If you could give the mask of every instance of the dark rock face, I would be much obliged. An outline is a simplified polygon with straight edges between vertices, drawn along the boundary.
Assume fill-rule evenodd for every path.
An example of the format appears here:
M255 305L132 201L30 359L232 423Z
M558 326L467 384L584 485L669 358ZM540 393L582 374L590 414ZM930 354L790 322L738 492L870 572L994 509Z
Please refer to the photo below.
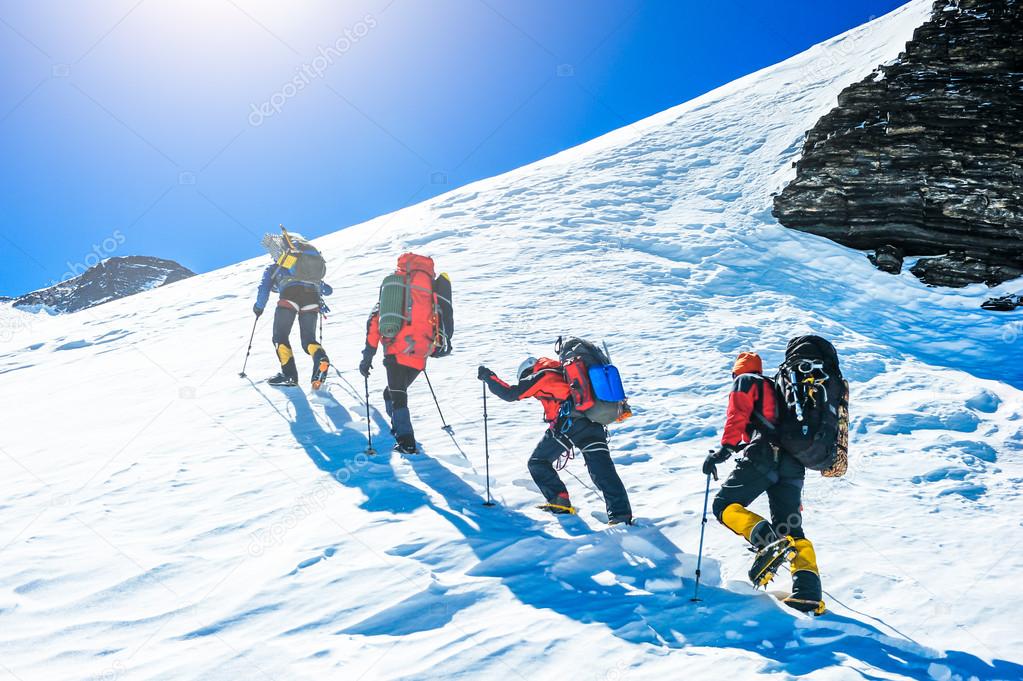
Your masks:
M891 244L910 256L942 256L919 261L912 271L930 285L962 286L974 282L997 283L1023 275L1023 0L940 0L934 3L932 19L917 29L898 60L841 92L837 106L808 131L796 178L774 200L774 215L787 227L818 234L854 248L871 249Z
M994 263L964 252L952 252L947 255L921 259L909 270L916 276L929 284L939 286L960 287L969 283L982 282L992 286L1023 275L1023 269Z
M173 261L145 256L120 256L110 258L89 269L82 274L49 287L16 298L13 305L20 308L45 308L52 312L74 312L165 285L193 276L193 272Z

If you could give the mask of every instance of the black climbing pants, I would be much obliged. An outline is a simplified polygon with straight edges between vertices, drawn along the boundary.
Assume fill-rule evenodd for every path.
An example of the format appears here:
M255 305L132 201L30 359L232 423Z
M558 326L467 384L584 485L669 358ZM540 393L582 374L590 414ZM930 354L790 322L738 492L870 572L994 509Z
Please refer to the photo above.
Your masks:
M564 454L574 448L581 452L591 479L603 494L609 518L628 519L632 514L627 492L616 470L609 451L607 432L603 426L584 417L574 417L565 432L561 432L561 422L554 424L545 434L534 450L528 462L528 470L547 501L556 503L556 498L567 490L554 467L554 463Z
M409 387L419 375L421 371L397 363L392 356L386 356L383 361L387 379L387 386L383 392L383 397L387 414L391 421L392 434L396 437L414 438L414 432L408 407L408 400L407 391Z
M792 456L782 451L777 451L765 441L758 441L748 446L737 461L735 468L716 495L713 504L713 511L716 518L721 522L723 511L734 503L747 508L755 499L766 492L769 503L772 527L778 536L790 535L795 539L805 538L801 511L801 497L806 469ZM756 537L751 539L756 544Z
M314 365L318 365L320 359L326 359L326 354L317 338L317 326L320 302L317 294L301 287L291 287L282 292L274 314L273 329L273 342L284 374L296 380L298 375L290 340L290 336L296 317L298 319L302 349L314 357Z

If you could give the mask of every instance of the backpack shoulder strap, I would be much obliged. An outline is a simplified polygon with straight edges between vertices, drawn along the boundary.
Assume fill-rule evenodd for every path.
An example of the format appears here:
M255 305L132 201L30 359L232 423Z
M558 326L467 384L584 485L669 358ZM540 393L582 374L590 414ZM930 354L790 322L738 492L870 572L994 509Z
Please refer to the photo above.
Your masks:
M755 400L754 406L753 419L765 435L769 435L776 430L775 425L771 423L763 413L764 395L767 389L773 389L773 385L765 376L760 376L760 380L758 386L758 394ZM777 413L777 397L775 400L775 409Z

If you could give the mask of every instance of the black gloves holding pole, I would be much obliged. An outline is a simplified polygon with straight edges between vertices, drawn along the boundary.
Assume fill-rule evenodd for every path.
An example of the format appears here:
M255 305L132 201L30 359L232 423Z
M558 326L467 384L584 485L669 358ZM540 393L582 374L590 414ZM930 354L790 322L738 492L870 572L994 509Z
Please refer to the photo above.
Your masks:
M359 365L359 372L364 377L369 377L372 367L372 360L376 353L376 349L368 345L363 349L363 358Z
M706 458L703 464L702 470L705 475L713 475L714 479L718 479L716 465L725 462L738 448L733 445L723 445L716 451L712 451Z

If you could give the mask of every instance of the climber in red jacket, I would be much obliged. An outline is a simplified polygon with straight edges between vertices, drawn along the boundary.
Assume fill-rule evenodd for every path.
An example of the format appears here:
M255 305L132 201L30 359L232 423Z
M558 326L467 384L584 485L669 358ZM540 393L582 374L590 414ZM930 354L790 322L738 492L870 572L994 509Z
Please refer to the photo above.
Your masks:
M527 466L531 476L548 503L541 507L552 513L575 513L567 489L557 473L554 463L576 448L581 452L591 478L604 497L609 525L633 523L632 510L626 489L617 472L610 454L607 431L604 426L571 409L570 389L559 361L555 359L528 357L519 366L516 384L510 384L502 380L486 366L479 366L478 378L486 384L491 392L503 400L510 402L534 398L541 403L548 428L530 457Z
M762 359L754 353L744 352L739 355L733 367L733 382L720 449L706 457L703 468L704 475L716 474L716 465L725 461L734 453L741 453L735 468L716 495L713 504L714 515L724 525L750 542L757 551L749 576L755 586L765 586L784 562L789 559L793 582L792 594L783 601L794 609L819 614L823 612L822 589L813 545L804 535L801 497L806 469L797 459L772 442L773 426L779 422L779 397L773 381L763 376ZM769 500L771 521L746 508L765 491Z

